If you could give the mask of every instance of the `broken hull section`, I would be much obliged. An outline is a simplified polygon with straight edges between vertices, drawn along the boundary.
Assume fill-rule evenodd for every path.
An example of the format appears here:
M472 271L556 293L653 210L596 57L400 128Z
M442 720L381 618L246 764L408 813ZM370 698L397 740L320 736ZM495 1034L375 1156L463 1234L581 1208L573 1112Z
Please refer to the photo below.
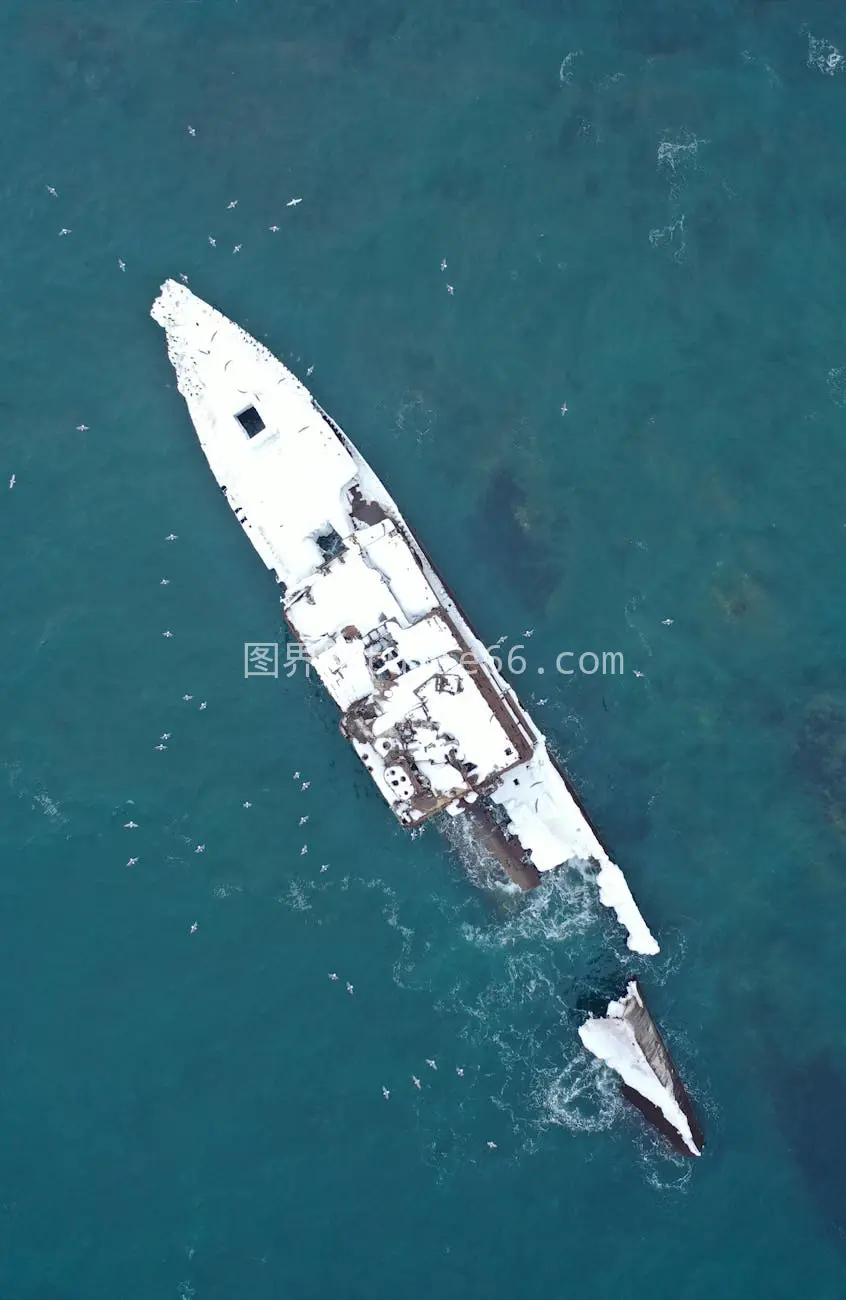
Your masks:
M646 1005L637 980L631 980L623 998L609 1003L605 1017L591 1017L578 1031L585 1048L612 1068L622 1079L622 1094L632 1104L637 1107L649 1122L664 1135L681 1155L700 1156L704 1143L704 1138L690 1100L660 1033Z
M619 867L610 858L546 747L544 738L494 664L387 491L356 448L294 375L258 342L179 283L167 281L153 307L152 316L163 327L177 380L211 469L254 548L285 590L282 609L291 632L341 711L340 726L399 822L410 829L438 813L471 816L497 858L522 888L532 888L547 873L568 862L591 869L603 905L611 908L628 933L628 948L647 955L659 951Z

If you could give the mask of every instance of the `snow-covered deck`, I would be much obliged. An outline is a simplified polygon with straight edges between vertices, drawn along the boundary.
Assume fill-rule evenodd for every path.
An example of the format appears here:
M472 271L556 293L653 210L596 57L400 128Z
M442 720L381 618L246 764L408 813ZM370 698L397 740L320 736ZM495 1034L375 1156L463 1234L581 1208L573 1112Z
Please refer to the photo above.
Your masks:
M386 489L354 447L293 374L254 339L179 283L166 281L151 313L166 332L170 360L210 466L262 560L285 587L285 615L343 714L342 726L395 814L408 825L443 808L455 814L481 793L497 805L508 832L537 870L544 873L566 862L594 863L601 900L627 929L629 947L644 954L658 951L619 868L611 861L548 754L544 741L437 575Z

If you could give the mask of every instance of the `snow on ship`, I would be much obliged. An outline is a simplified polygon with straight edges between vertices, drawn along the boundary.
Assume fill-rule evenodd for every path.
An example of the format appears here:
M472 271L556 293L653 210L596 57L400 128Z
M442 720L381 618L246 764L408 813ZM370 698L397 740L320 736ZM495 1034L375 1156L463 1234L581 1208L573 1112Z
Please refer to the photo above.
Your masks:
M658 1029L647 1007L637 980L630 980L624 998L608 1003L606 1017L589 1018L577 1031L585 1048L612 1068L622 1079L622 1093L683 1155L701 1155L704 1139L690 1101Z
M629 949L651 955L659 949L639 911L620 868L611 861L537 730L470 627L387 491L353 445L297 378L259 343L181 284L168 280L150 312L166 332L169 357L210 467L253 546L284 588L283 609L288 626L341 712L340 726L399 822L412 829L440 812L472 818L477 836L524 889L537 885L544 874L568 862L595 875L601 901L627 930Z

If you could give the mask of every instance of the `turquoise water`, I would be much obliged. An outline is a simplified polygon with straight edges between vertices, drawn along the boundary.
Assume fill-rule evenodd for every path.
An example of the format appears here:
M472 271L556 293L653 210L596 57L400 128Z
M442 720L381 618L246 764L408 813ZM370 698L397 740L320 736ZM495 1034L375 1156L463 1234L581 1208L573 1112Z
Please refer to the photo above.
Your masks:
M841 1298L846 1292L846 1032L842 1016L846 723L840 590L846 354L843 308L845 21L833 3L565 5L547 0L318 3L31 0L3 16L2 350L3 746L0 968L4 1030L0 1069L0 1296L5 1300L296 1300L461 1297ZM528 646L519 690L564 760L663 947L656 961L629 960L620 931L576 878L520 901L485 888L434 828L412 842L396 828L338 734L334 709L306 679L243 680L243 642L282 639L275 588L212 483L148 310L161 279L178 273L297 369L383 477L482 636ZM581 1002L639 973L703 1118L709 1148L695 1167L667 1152L578 1046ZM550 670L559 651L622 650L625 675L560 677Z

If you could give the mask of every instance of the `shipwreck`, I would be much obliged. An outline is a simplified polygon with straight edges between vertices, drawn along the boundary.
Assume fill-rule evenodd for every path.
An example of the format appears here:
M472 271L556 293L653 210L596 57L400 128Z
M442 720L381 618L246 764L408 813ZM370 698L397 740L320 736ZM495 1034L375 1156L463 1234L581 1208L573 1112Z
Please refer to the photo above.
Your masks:
M592 873L602 902L626 929L629 948L645 955L659 951L619 867L611 860L539 731L498 669L387 491L360 453L294 374L258 342L183 285L169 279L154 304L151 315L165 330L170 361L211 470L254 548L283 589L282 606L286 623L340 711L340 727L398 822L412 830L439 813L471 819L480 838L522 889L535 887L547 873L569 862Z
M668 1139L677 1151L688 1156L701 1156L704 1138L690 1100L661 1035L647 1007L638 980L628 982L626 993L620 1000L609 1002L605 1017L591 1017L579 1029L579 1035L585 1048L615 1071L622 1080L621 1094L633 1105Z

